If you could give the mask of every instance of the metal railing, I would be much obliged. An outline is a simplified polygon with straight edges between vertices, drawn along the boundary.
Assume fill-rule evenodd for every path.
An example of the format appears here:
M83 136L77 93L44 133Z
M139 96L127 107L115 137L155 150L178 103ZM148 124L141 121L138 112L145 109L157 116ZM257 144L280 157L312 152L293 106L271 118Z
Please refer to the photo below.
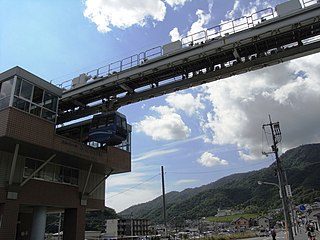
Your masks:
M218 25L196 33L191 34L185 37L181 38L182 48L190 47L211 41L218 40L224 37L227 37L235 33L249 29L277 16L273 8L268 8L261 10L254 13L249 16L246 16L226 22L224 22ZM93 70L86 73L86 75L90 77L89 82L98 78L111 76L144 64L151 60L162 56L162 46L158 46L128 57ZM65 91L72 88L72 79L67 80L57 85ZM319 0L302 0L302 7L304 8L319 3Z

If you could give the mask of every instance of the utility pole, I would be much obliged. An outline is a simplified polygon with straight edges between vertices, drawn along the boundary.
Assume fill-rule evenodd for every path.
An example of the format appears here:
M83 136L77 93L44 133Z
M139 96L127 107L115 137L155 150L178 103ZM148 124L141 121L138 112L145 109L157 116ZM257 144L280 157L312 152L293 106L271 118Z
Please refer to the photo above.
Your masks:
M163 207L163 211L164 223L165 233L165 237L167 237L167 222L166 209L165 192L165 187L164 174L164 170L163 166L161 166L161 170L162 182L162 191Z
M296 236L297 234L297 227L296 214L294 213L293 200L292 193L289 197L288 195L289 207L289 209L291 213L292 224L293 226L294 235ZM288 183L287 174L286 176L286 172L284 169L285 185L288 186L289 186ZM288 188L290 191L291 194L291 188Z
M269 114L269 124L265 124L263 125L263 129L265 129L265 127L270 127L271 132L272 136L273 144L271 147L273 153L275 154L278 180L279 182L279 186L282 197L282 202L284 213L284 215L286 226L288 233L289 240L294 240L292 229L292 227L289 210L289 202L286 189L284 173L280 159L278 153L278 149L277 144L281 142L281 132L279 122L274 122L274 124L271 120L271 116Z

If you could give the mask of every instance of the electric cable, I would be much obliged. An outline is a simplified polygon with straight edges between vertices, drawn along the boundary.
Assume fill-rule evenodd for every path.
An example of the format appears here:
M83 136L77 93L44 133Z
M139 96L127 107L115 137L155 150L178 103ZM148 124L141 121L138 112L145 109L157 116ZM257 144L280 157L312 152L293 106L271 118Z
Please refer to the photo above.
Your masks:
M157 174L142 182L136 185L122 191L108 197L108 194L106 198L108 198L109 199L121 194L122 194L138 187L139 186L143 185L145 183L150 181L156 177L160 175L160 173Z

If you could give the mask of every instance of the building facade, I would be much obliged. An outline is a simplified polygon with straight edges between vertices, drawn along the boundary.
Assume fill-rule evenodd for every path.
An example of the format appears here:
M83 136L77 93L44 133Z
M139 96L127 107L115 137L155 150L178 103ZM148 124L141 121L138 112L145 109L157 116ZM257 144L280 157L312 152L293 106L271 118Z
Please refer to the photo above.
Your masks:
M243 217L241 217L237 219L234 222L234 228L237 229L248 229L249 227L249 220Z
M258 225L260 229L270 229L271 225L270 227L270 222L269 218L265 217L260 217L256 220L258 221Z
M126 219L108 219L106 222L106 228L105 232L106 232L105 236L112 238L120 239L129 237L130 236L140 236L142 237L150 235L149 229L150 223L150 221L146 219L138 219L128 218Z
M62 95L61 89L19 67L15 67L5 72L0 74L0 240L25 239L43 239L45 230L46 214L52 212L64 212L64 224L63 228L64 238L69 240L84 239L85 225L85 212L89 210L105 209L105 179L112 174L131 171L131 153L125 150L110 146L98 149L74 138L59 134L59 130L56 125L59 111L59 99Z

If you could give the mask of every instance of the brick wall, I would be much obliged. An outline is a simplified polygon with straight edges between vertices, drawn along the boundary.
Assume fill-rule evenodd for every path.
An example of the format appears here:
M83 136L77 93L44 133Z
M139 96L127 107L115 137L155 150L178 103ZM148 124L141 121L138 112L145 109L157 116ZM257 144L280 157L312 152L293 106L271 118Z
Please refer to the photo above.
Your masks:
M0 125L0 137L5 135L8 121L9 117L9 108L7 108L5 109L0 111L0 120L1 118Z
M6 134L9 137L17 139L34 144L45 147L50 148L53 144L53 140L55 133L55 125L50 122L40 118L18 110L13 108L9 108L10 113L9 118L7 123Z

